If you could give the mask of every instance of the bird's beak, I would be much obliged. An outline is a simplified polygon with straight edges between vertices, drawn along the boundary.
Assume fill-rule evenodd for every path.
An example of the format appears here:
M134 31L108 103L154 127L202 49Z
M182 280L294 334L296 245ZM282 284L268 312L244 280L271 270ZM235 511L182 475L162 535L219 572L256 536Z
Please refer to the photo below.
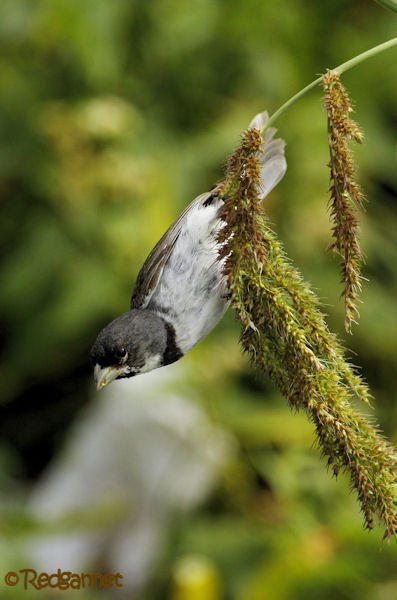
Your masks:
M96 383L96 387L98 391L109 384L117 378L120 374L120 370L114 367L110 367L102 368L97 364L94 369L94 378Z

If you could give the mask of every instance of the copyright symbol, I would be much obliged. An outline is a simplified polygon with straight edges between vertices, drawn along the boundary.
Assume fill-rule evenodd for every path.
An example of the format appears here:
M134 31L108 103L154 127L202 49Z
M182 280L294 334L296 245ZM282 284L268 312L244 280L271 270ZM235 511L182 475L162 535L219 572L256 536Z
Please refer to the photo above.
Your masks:
M9 571L5 576L4 578L6 585L11 586L16 586L18 583L20 578L17 572Z

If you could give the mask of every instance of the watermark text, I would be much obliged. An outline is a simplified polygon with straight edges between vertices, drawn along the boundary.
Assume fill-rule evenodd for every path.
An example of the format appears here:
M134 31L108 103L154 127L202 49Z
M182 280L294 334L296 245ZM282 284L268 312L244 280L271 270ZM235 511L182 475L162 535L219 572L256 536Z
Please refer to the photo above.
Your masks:
M7 586L14 587L19 586L26 590L32 588L39 590L49 588L63 590L75 589L75 590L91 588L100 589L104 589L119 588L123 587L122 581L123 577L120 573L76 573L59 569L55 573L39 572L32 568L24 568L17 571L10 571L4 575L4 580Z

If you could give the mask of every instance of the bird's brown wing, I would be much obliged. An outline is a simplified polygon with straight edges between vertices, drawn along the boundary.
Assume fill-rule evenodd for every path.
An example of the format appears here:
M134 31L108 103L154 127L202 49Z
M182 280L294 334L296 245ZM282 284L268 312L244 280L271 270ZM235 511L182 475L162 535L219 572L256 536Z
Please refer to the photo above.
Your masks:
M173 250L187 216L189 212L199 204L204 204L209 201L212 196L215 196L215 189L198 196L188 205L178 218L168 229L150 253L140 270L136 282L131 299L131 308L145 308L148 304L157 286L166 264Z

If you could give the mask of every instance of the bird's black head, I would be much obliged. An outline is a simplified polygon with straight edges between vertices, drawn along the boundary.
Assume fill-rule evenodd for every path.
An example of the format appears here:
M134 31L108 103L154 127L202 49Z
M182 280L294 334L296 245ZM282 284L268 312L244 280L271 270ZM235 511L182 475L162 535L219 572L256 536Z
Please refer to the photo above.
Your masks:
M98 390L114 380L129 377L150 371L165 364L164 358L166 354L169 335L169 327L161 317L151 311L132 309L109 323L99 334L91 350L91 361L95 370L95 377Z

